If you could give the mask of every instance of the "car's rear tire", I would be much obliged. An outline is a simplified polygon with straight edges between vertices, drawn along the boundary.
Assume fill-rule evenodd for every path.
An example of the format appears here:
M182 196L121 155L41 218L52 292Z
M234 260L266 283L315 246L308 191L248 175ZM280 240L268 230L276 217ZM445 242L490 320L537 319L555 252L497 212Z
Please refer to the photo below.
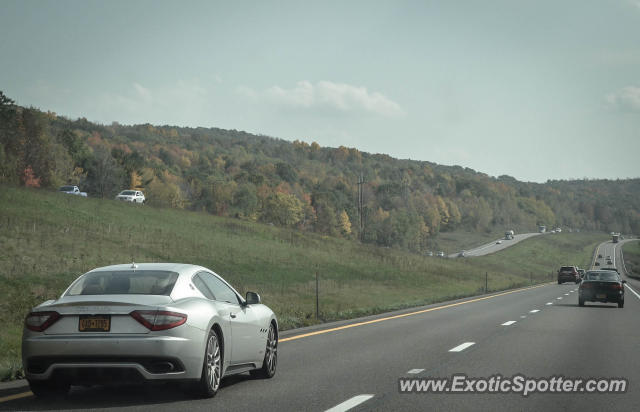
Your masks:
M70 383L62 381L42 380L35 380L33 381L28 381L31 392L37 397L46 398L63 397L67 395L70 388Z
M618 308L623 308L624 306L624 300L620 300L619 302L618 300Z
M578 298L578 306L584 306L584 299L580 298Z
M211 398L216 395L220 385L222 370L222 352L220 343L220 339L217 333L212 328L209 332L205 349L202 371L200 381L195 385L196 395L206 398Z
M271 378L275 375L277 363L277 355L278 335L276 329L275 324L271 323L268 333L265 354L262 366L260 369L250 371L250 376L267 379Z
M563 282L560 280L558 280L558 284L562 284Z

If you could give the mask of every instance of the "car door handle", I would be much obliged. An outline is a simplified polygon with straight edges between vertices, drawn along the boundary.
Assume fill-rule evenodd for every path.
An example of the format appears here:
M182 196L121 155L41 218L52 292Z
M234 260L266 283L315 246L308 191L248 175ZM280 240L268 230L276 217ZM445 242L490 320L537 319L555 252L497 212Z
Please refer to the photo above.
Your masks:
M236 318L236 314L234 313L230 313L230 317L232 318Z

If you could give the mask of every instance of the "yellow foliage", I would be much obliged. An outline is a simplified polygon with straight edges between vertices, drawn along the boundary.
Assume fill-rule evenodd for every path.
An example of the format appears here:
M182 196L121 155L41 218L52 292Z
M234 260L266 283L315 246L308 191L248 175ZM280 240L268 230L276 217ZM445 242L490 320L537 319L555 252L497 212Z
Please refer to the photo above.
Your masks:
M343 235L347 235L351 234L351 225L349 217L345 210L344 210L340 213L339 218L339 227Z
M130 188L135 189L141 189L142 187L142 179L140 175L135 171L131 171L130 182Z

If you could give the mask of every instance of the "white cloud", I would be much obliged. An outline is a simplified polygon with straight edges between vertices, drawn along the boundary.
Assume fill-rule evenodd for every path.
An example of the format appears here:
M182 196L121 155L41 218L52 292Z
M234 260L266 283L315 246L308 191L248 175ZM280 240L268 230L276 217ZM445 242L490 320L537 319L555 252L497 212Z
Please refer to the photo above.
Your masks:
M613 107L625 110L640 111L640 86L628 86L623 88L617 92L609 94L605 98L608 104Z
M146 102L150 102L152 100L152 96L150 90L148 89L136 82L133 83L133 84L135 92L136 92L137 96Z
M281 106L292 108L314 110L329 110L339 112L358 112L371 113L388 117L396 117L406 114L400 105L378 92L370 92L364 87L355 86L343 83L336 83L328 81L321 81L314 84L308 81L300 81L290 90L276 85L262 91L256 91L246 86L241 86L237 89L238 93L255 101L262 101Z

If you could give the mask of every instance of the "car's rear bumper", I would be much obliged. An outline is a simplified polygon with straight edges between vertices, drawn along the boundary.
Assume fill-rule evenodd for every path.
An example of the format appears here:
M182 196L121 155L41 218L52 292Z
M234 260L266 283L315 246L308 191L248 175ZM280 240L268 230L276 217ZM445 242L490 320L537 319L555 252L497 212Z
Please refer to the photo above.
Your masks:
M578 278L576 276L568 274L560 274L562 275L558 275L558 281L563 282L576 282Z
M618 303L616 302L624 301L624 293L618 292L611 292L609 291L605 292L601 292L598 291L594 292L583 292L579 293L580 300L588 301L601 302L605 303L609 302L613 302Z
M61 377L70 381L81 382L107 380L120 377L124 381L137 380L148 381L182 379L199 379L201 374L205 339L204 332L196 328L184 328L189 336L185 337L150 335L137 336L118 335L108 336L44 335L40 334L23 339L22 348L24 366L26 378L32 380L44 380Z

